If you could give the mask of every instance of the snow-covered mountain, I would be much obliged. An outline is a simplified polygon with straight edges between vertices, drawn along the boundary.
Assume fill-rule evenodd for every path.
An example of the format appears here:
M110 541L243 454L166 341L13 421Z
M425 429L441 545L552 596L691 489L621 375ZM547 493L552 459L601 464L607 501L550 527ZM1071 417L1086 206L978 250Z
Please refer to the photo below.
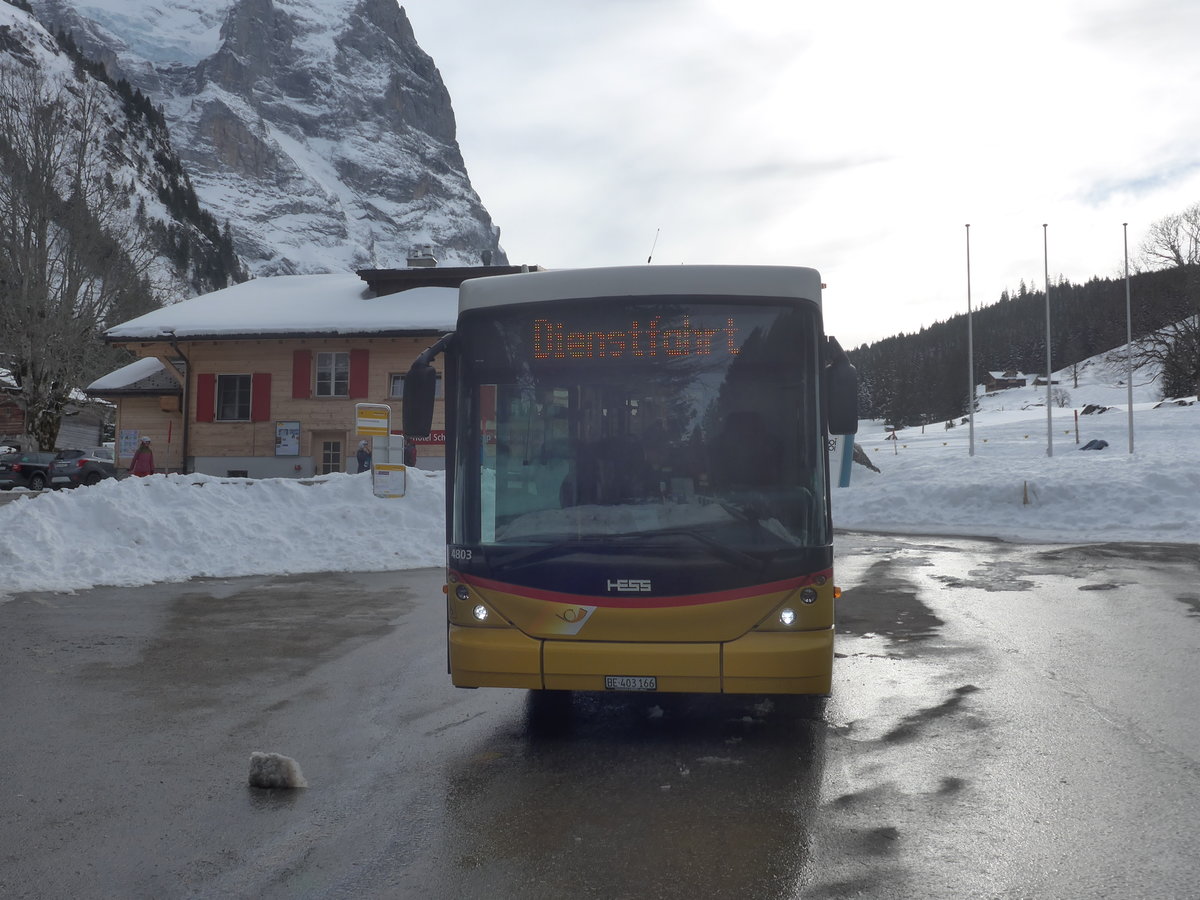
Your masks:
M200 207L164 120L143 92L108 78L101 67L89 61L69 42L59 42L33 15L25 2L0 2L0 77L7 106L0 113L0 205L11 215L16 245L21 227L32 229L38 213L48 211L56 223L55 237L74 236L49 254L60 257L76 239L78 258L103 250L105 240L112 242L105 255L129 255L126 271L137 270L147 283L122 288L110 315L136 315L157 304L147 293L152 289L158 301L176 299L225 287L246 277L231 242L215 218ZM103 183L87 196L88 215L107 235L102 240L88 230L88 223L63 208L41 208L18 173L31 166L65 196L76 179ZM29 110L44 102L72 128L37 128ZM1 354L15 338L9 333L0 342ZM89 274L109 282L114 272L101 276L93 266ZM131 258L151 259L144 267Z
M34 12L52 31L65 30L85 53L103 63L113 80L124 78L163 109L175 145L203 206L231 227L235 248L254 275L324 272L402 266L413 248L428 247L445 264L507 263L496 229L470 183L458 144L451 100L435 65L417 43L404 10L393 0L32 0Z

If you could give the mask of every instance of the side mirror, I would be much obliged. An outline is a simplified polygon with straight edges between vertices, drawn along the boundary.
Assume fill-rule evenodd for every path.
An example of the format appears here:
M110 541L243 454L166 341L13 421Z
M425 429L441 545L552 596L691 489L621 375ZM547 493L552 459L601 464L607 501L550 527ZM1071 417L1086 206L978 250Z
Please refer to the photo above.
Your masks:
M418 359L411 366L405 378L402 412L402 427L406 438L427 437L431 432L437 377L436 370L428 363Z
M844 435L857 434L858 416L857 408L858 390L856 370L835 338L829 337L830 362L825 371L826 385L828 428L829 434Z
M437 380L437 374L431 363L436 356L446 350L455 335L449 332L421 353L412 364L405 378L404 396L402 410L402 426L406 438L428 437L431 431Z

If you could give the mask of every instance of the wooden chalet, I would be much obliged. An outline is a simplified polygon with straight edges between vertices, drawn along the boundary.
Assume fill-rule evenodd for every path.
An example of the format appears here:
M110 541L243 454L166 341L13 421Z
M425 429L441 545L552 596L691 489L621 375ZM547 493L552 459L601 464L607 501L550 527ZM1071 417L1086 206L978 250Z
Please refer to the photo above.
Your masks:
M364 270L357 273L261 278L165 307L110 329L104 339L137 355L138 361L91 384L88 393L116 403L116 447L119 465L126 467L141 438L150 437L158 470L252 477L301 477L356 470L356 404L388 404L393 432L400 431L404 378L411 363L433 340L456 327L459 284L469 278L529 271L531 266L444 267L413 265L405 269ZM418 466L444 468L444 414L439 405L430 438L418 445Z

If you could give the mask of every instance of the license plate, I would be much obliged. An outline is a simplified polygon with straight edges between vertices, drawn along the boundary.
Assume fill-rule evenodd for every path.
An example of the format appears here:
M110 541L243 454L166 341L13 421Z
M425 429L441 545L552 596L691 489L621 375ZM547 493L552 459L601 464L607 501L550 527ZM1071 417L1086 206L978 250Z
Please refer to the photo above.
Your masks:
M657 691L657 680L655 676L605 676L605 689L623 691Z

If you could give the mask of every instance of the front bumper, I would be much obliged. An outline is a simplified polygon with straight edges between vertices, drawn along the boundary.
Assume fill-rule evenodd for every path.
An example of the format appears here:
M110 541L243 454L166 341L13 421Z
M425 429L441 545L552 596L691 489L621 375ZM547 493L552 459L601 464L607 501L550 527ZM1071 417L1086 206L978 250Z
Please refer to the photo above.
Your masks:
M604 691L606 676L654 676L660 692L755 694L829 694L835 628L793 632L751 632L736 640L722 643L600 642L534 639L515 629L478 628L449 625L449 656L453 683L460 687L500 687L555 690Z

